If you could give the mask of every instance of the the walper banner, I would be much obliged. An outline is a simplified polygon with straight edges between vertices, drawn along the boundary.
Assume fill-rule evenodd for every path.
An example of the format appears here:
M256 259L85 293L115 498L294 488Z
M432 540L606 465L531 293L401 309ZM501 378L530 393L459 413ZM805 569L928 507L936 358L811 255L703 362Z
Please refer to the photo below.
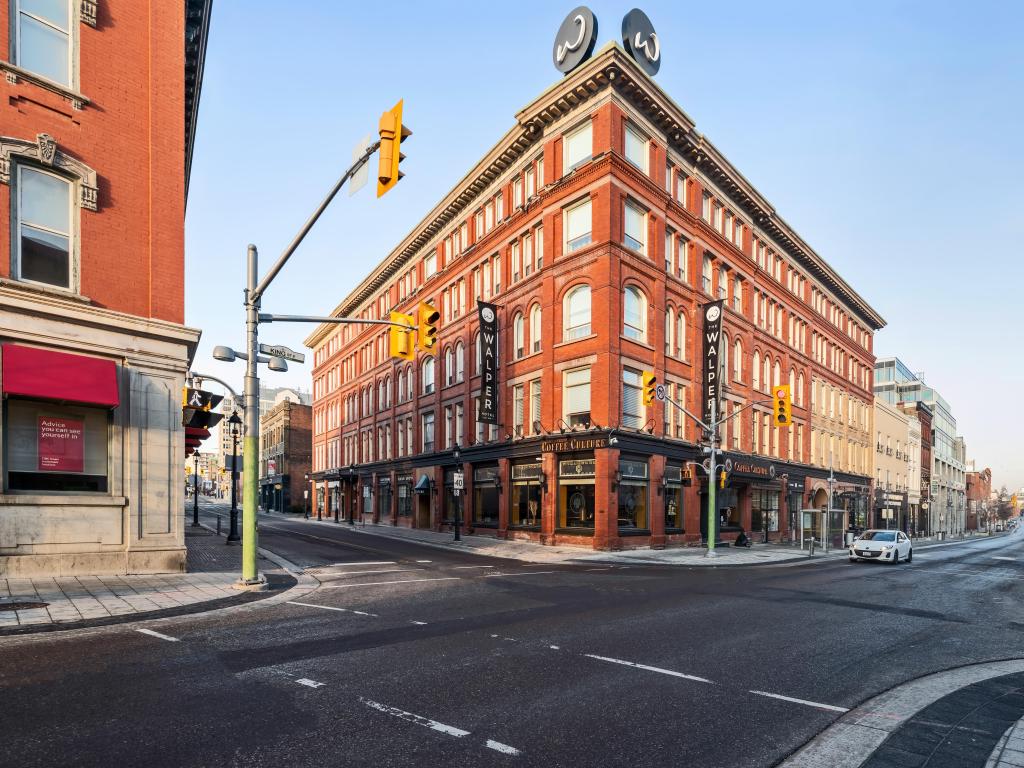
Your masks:
M499 402L497 373L498 369L498 334L496 308L494 304L478 301L478 310L480 323L482 376L481 391L479 398L479 422L498 425Z
M723 300L702 305L703 319L703 347L702 358L703 376L702 380L703 422L710 423L711 416L711 403L716 403L716 414L721 418L720 404L721 384L720 378L722 374L720 366L721 354L721 325Z

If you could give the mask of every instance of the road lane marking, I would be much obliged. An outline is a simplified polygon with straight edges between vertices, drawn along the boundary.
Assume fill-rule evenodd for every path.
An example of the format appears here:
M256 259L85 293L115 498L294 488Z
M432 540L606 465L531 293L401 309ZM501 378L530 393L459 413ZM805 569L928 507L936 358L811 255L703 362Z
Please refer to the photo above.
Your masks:
M415 625L424 626L422 625L427 625L427 622L422 621L412 620L411 623Z
M546 572L535 572L513 573L491 573L485 574L480 577L508 577L533 575L552 574L557 572L551 571Z
M432 563L432 561L430 560L417 560L414 562L421 563Z
M439 578L411 579L377 582L342 584L327 584L320 587L323 589L363 587L367 586L426 582L449 580L460 580L460 577L441 577Z
M454 566L453 569L463 569L484 568L494 568L497 566L489 565L473 565L469 566Z
M659 673L703 683L714 684L714 682L708 679L671 670L637 663L619 659L590 654L582 654L586 657L608 662Z
M432 720L428 718L368 699L360 697L360 701L368 706L381 712L448 735L460 738L470 735L470 732Z
M173 642L182 642L179 638L172 637L155 631L143 628L135 630L140 633L146 634L166 641Z
M323 566L317 566L318 568L337 567L362 566L377 565L389 565L398 564L394 561L360 561L358 562L336 563Z
M610 568L608 567L605 567L601 568L590 568L584 569L587 571L599 571L610 570Z
M556 645L548 645L549 649L558 650L560 650L560 646Z
M514 747L489 739L488 739L485 745L489 748L505 754L514 755L519 755L520 751Z
M1011 561L1015 562L1019 559L1015 557L1003 556L993 556L992 559L999 560L1007 561Z
M314 681L310 679L306 678L295 679L296 683L312 688L317 688L325 686L327 684L320 682Z
M753 694L804 705L836 712L844 713L850 710L847 708L815 702L762 691L750 690L749 692Z
M376 570L354 571L346 571L335 574L320 574L324 577L333 575L342 576L358 575L380 573L397 573L423 571L424 569L416 569L392 569Z
M378 617L377 614L339 607L312 604L296 601L287 601L289 604L314 608L317 608L341 612L349 612L358 615L374 617Z

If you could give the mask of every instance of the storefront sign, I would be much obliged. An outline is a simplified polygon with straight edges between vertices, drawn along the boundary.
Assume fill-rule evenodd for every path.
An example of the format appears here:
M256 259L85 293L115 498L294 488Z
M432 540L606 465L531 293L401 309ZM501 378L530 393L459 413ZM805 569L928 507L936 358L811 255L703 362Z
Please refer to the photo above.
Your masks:
M499 471L497 466L486 466L482 467L475 467L473 472L474 482L478 484L483 483L493 483L498 479Z
M714 402L717 416L721 419L720 402L721 319L723 301L719 300L702 306L704 319L703 330L703 371L702 386L703 420L706 424L710 424L712 406Z
M496 305L478 301L478 310L480 326L481 360L482 368L481 391L479 398L479 422L494 425L499 425L498 415L499 411L498 390L498 334Z
M567 74L591 56L597 39L597 20L589 8L581 6L571 11L564 19L557 33L552 51L553 63L560 72Z
M38 417L38 470L54 472L84 472L84 423L80 420L51 417Z
M743 458L743 459L733 459L733 474L753 476L757 478L774 479L776 475L776 471L774 465L766 462L759 462L755 460Z
M560 462L559 471L561 477L582 477L580 476L593 477L596 473L596 462L593 460L568 460Z
M529 464L512 464L512 476L513 480L539 479L542 473L542 465L539 463L533 463Z
M570 452L603 448L608 447L608 439L605 437L595 437L591 438L570 438L542 441L541 446L541 452Z
M623 478L627 478L646 479L648 475L648 464L644 461L620 459L619 466L619 470Z
M645 72L652 77L657 74L660 67L660 44L651 22L644 12L639 9L633 8L624 18L622 24L622 41L625 49Z
M277 473L277 464L276 459L267 459L267 472L268 476L273 475Z
M795 480L791 478L788 482L788 487L790 491L799 492L803 492L804 488L804 478L800 478Z

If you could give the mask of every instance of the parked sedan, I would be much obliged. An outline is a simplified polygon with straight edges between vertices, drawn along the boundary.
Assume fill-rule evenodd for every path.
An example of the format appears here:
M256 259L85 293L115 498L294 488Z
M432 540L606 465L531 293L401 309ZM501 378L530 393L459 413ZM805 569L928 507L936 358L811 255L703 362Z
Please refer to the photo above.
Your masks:
M849 559L851 563L861 560L878 560L894 564L901 560L912 562L912 543L903 531L872 529L865 531L855 538L849 548Z

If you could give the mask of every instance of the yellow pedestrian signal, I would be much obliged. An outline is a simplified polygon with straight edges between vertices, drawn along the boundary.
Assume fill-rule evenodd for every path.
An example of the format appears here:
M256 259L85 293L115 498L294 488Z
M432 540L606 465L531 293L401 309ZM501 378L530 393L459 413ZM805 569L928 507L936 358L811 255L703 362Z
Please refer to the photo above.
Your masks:
M642 373L643 403L646 407L652 405L656 398L657 384L657 379L655 373L651 371L643 371Z
M780 385L773 387L773 396L774 422L775 426L791 426L792 422L791 403L791 394L789 385Z
M379 132L380 140L377 197L381 197L393 187L404 175L399 168L399 164L405 157L400 151L400 143L413 133L402 124L403 100L399 100L391 110L382 113L379 123Z
M720 473L720 488L723 489L726 487L727 477L727 472L723 469Z
M435 346L438 340L438 329L437 325L440 315L436 308L432 305L426 302L420 302L418 309L418 341L421 348L425 350L429 350Z
M415 325L413 316L397 312L390 312L390 319L391 323L399 323L408 327L404 328L391 324L389 331L389 357L407 360L412 360L415 356L414 344L412 335Z

